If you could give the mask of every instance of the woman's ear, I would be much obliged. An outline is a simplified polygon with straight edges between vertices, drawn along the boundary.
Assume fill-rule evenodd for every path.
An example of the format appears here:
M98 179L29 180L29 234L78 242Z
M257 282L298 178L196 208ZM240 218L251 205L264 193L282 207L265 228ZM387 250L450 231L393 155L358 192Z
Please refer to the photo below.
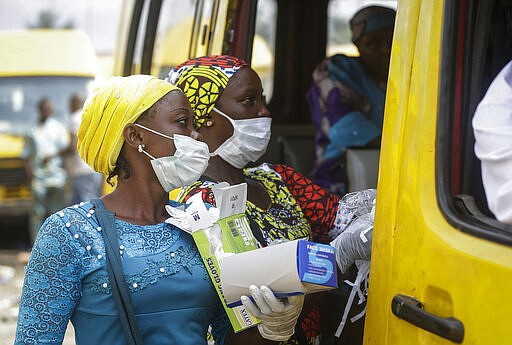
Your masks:
M135 125L131 124L128 124L124 127L123 132L123 136L125 140L125 144L135 149L138 149L139 145L143 144L143 141L141 137L138 129Z

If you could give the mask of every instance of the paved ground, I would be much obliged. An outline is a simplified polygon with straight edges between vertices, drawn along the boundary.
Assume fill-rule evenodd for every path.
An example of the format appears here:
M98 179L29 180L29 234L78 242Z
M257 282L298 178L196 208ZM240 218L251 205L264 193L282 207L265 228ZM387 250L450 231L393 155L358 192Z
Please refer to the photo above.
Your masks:
M24 273L23 264L19 263L17 258L19 251L11 250L0 250L0 345L12 345L14 341L19 303L19 298L22 288ZM75 345L73 329L70 325L66 334L63 345ZM14 269L13 272L9 267Z

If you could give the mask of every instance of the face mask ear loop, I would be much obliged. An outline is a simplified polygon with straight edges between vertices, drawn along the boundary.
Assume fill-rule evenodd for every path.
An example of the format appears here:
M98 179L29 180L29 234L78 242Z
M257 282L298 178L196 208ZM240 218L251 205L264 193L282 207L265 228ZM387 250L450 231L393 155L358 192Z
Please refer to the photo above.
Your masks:
M230 117L226 114L215 107L211 108L219 114L225 117L229 121L233 128L233 135L225 140L215 151L210 153L210 157L214 157L218 155L217 151L229 140L235 135L235 121Z
M135 123L133 124L138 127L139 127L148 131L155 134L168 139L173 140L174 140L174 138L166 135L154 130L139 124Z
M233 125L234 120L226 114L215 107L213 107L214 112L215 111L219 114L223 116L228 119L231 124Z

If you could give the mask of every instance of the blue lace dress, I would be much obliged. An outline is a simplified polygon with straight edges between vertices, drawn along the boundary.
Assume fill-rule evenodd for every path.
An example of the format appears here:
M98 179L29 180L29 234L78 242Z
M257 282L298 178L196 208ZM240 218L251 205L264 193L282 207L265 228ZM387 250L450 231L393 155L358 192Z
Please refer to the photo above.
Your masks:
M74 324L76 344L102 344L117 345L126 344L113 299L106 269L104 242L92 204L88 202L67 208L49 217L39 231L26 272L20 307L15 344L61 344L69 320ZM122 262L138 324L145 344L206 344L206 336L210 323L217 343L222 345L229 323L201 260L200 256L190 235L167 223L143 226L135 225L116 219Z

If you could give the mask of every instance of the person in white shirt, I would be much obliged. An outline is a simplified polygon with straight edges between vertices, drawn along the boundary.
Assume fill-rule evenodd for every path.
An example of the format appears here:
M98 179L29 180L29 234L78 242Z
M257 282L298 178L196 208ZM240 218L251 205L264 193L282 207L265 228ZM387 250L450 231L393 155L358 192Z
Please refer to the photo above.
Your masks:
M27 139L23 155L28 160L27 173L31 180L31 185L33 202L30 219L30 235L33 242L43 220L49 215L59 210L65 206L64 194L64 190L67 174L63 166L62 154L69 145L70 141L69 134L66 128L57 120L52 117L54 110L53 104L49 98L43 98L38 102L39 116L39 120L38 124L29 135Z
M481 162L483 183L489 208L498 220L504 223L512 223L512 103L512 61L510 61L500 72L493 81L477 108L472 122L475 139L475 153Z

